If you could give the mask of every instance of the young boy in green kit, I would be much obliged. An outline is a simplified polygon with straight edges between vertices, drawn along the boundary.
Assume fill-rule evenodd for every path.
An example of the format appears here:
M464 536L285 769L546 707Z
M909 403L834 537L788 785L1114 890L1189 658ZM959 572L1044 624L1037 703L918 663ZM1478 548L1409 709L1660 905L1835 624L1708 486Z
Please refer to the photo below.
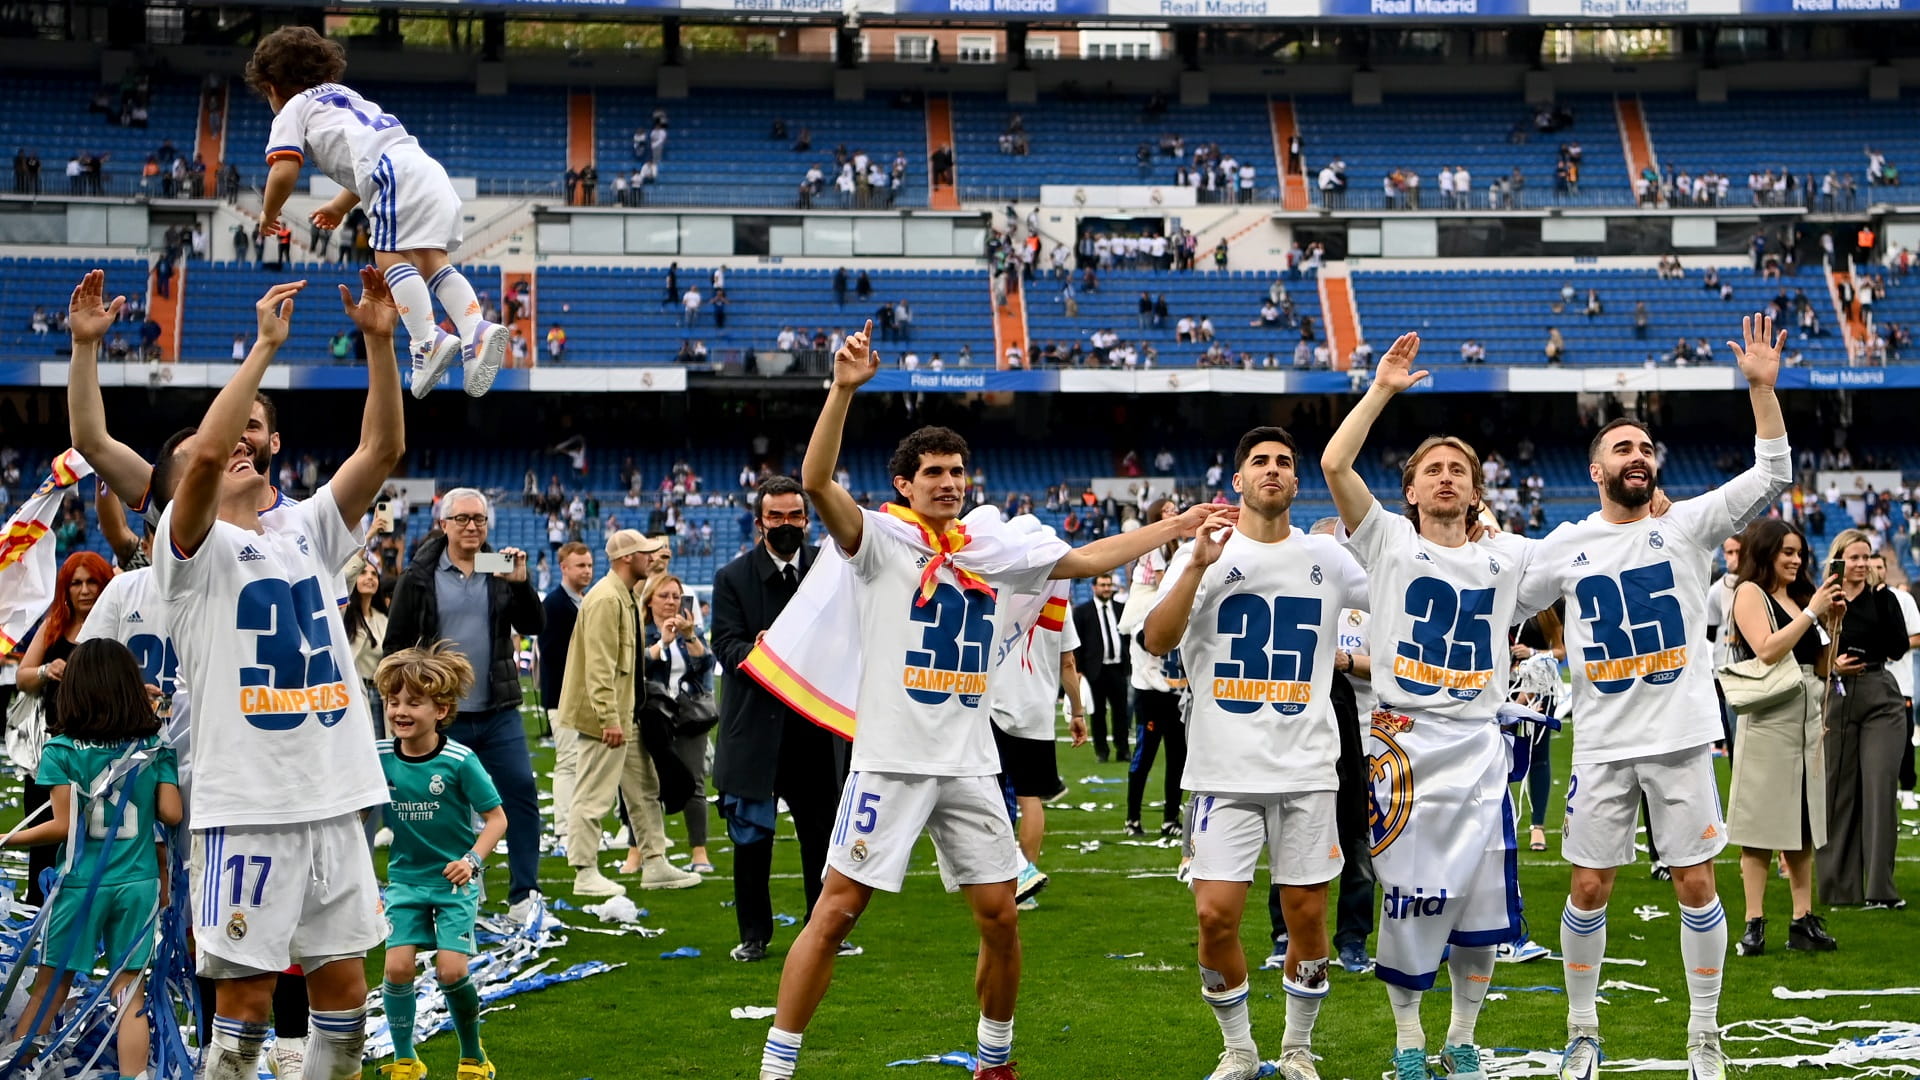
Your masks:
M427 647L405 649L384 658L375 675L391 737L377 744L390 795L386 821L394 836L389 852L386 913L390 926L382 991L396 1059L379 1070L391 1080L422 1080L428 1072L412 1046L416 1001L413 983L417 949L435 949L435 971L449 1005L460 1046L457 1080L494 1080L496 1067L486 1058L479 1036L480 995L467 975L481 890L479 875L485 859L504 835L507 825L500 797L474 752L441 733L451 723L456 704L474 681L471 665L444 641ZM471 823L476 813L484 820L477 839Z

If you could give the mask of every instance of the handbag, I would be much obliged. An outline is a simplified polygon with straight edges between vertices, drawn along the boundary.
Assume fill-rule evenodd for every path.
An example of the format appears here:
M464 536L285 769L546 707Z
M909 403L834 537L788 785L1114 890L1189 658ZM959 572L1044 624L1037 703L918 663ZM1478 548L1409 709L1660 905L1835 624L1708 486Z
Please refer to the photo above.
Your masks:
M683 683L680 695L673 700L672 715L672 726L675 737L703 735L717 725L719 718L716 701L711 693L703 688Z
M30 693L18 690L7 708L5 727L5 751L9 760L29 778L35 774L47 737L43 700L40 694Z
M1738 642L1749 654L1749 658L1729 663L1718 670L1722 691L1729 705L1738 714L1754 713L1785 703L1802 690L1802 677L1799 664L1793 660L1791 653L1770 665L1752 654L1751 646ZM1772 600L1768 599L1767 606L1771 628L1777 631L1779 627Z

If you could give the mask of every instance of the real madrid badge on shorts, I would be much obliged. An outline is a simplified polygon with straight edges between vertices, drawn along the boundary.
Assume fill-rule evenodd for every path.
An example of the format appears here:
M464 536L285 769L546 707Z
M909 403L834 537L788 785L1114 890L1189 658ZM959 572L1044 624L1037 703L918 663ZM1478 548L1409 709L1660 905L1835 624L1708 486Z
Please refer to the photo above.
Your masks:
M236 942L243 940L247 936L248 929L244 913L236 912L231 915L225 926L225 932L229 939Z
M868 851L864 839L856 839L849 852L849 857L855 862L864 862L868 856Z

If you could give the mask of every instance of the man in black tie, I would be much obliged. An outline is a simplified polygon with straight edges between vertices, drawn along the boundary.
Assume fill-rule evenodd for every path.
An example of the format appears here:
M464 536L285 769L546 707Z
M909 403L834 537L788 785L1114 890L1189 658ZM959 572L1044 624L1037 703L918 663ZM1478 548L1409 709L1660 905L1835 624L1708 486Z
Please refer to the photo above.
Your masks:
M738 962L764 960L774 931L770 881L778 800L786 801L799 842L808 916L820 894L833 822L847 768L848 743L799 714L741 671L742 662L790 601L818 552L806 544L809 511L800 485L790 477L776 475L762 482L755 493L759 543L715 573L712 596L712 648L725 669L713 777L734 849L734 895L740 942L730 954Z
M1075 660L1092 693L1093 708L1090 714L1092 738L1098 762L1110 761L1108 735L1111 716L1112 747L1119 760L1129 760L1129 652L1118 630L1120 611L1114 600L1115 585L1111 575L1103 575L1092 582L1094 598L1074 608L1075 627L1081 642Z

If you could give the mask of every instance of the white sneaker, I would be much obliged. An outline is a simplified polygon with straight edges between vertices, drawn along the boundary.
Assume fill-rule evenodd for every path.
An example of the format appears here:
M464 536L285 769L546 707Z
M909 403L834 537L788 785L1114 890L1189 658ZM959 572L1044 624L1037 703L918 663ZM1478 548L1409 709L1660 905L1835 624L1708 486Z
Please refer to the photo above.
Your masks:
M518 926L526 926L536 918L544 906L544 897L538 890L529 892L522 900L514 903L509 907L508 916L509 920Z
M626 895L626 886L605 877L597 868L590 867L577 870L573 888L574 893L578 896L585 897L603 898Z
M383 826L376 831L373 838L374 847L378 849L389 848L394 840L394 834L391 829Z
M1283 1051L1276 1074L1281 1080L1320 1080L1315 1059L1310 1049L1305 1047L1294 1047Z
M449 368L461 357L461 343L457 337L436 326L433 340L429 343L414 342L410 349L412 372L410 391L415 399L425 399Z
M481 397L489 390L506 358L509 339L509 329L498 324L482 320L476 326L473 340L462 343L463 381L465 392L472 397Z
M1900 804L1903 811L1911 812L1920 810L1920 794L1913 791L1901 791L1900 796Z
M1045 888L1049 881L1048 875L1039 869L1035 864L1028 862L1023 867L1016 878L1016 902L1022 902L1032 899Z
M1721 1049L1717 1034L1693 1035L1688 1048L1689 1080L1722 1080L1726 1070L1726 1058Z
M1262 1064L1256 1051L1228 1047L1221 1053L1217 1067L1206 1080L1252 1080L1259 1076Z
M1285 944L1277 945L1274 951L1261 964L1261 970L1271 970L1284 971L1286 960L1286 949Z
M270 1071L280 1080L302 1080L304 1073L304 1039L286 1039L276 1038L268 1063Z
M1598 1037L1595 1033L1582 1029L1572 1033L1559 1070L1560 1080L1589 1080L1598 1075L1598 1065L1602 1058Z
M701 875L675 867L660 856L643 862L640 874L640 887L644 890L671 889L683 889L699 885L704 879Z

